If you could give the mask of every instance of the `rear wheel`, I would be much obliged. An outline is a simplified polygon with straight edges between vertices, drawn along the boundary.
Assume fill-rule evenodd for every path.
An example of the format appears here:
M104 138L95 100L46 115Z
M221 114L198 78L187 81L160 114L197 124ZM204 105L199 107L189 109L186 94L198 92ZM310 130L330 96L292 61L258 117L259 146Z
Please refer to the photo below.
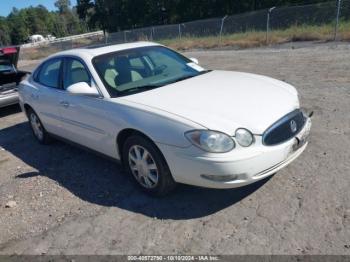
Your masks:
M167 164L159 150L150 140L138 135L133 135L126 140L123 147L123 158L124 164L128 172L132 175L139 186L146 192L155 196L161 196L166 194L175 189L176 183L173 179Z
M32 131L35 137L39 143L43 144L47 144L51 142L51 139L49 135L43 126L39 118L35 112L31 109L29 109L28 112L28 117Z

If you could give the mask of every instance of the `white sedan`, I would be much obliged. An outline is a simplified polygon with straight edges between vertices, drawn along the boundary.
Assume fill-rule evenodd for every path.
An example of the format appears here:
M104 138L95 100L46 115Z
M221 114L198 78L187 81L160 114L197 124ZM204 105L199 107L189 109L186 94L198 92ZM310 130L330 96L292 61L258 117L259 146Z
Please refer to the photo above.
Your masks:
M255 182L273 174L293 161L306 149L311 123L310 118L300 109L297 91L289 84L267 77L248 73L206 70L199 66L196 59L189 59L178 53L158 44L145 42L71 50L58 53L49 57L38 66L31 76L22 82L19 89L21 107L28 117L35 137L42 144L48 143L51 137L63 138L121 161L143 190L154 195L162 195L173 189L177 183L181 183L212 188L235 188Z

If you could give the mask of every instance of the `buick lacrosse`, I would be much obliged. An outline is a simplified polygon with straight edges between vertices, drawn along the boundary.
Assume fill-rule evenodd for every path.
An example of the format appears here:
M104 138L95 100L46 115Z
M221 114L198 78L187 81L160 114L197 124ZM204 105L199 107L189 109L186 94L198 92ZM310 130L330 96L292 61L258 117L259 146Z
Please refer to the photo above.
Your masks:
M61 52L49 57L38 66L35 71L22 82L19 89L21 107L28 117L33 134L41 144L49 143L51 137L62 138L121 161L125 168L143 190L151 194L164 195L180 183L213 188L231 188L243 186L255 182L273 174L296 159L306 148L311 125L310 117L300 109L297 90L289 84L267 77L248 73L208 70L201 67L196 59L190 59L161 45L146 42L78 49Z

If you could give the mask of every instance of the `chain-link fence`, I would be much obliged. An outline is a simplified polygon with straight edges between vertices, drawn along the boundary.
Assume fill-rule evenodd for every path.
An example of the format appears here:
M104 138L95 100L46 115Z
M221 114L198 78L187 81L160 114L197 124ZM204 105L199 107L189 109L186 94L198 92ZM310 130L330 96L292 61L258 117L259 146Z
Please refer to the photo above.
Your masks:
M267 9L241 14L211 19L201 20L178 24L152 27L130 30L108 34L108 42L115 43L130 42L140 40L147 40L160 41L166 39L172 39L176 38L180 39L184 37L197 37L218 36L255 31L268 33L274 30L284 30L291 27L306 26L317 26L326 25L335 26L337 19L338 3L339 5L339 17L340 21L350 20L350 0L340 0L316 4L297 6L280 7ZM328 36L330 40L335 32L331 31Z
M276 42L283 41L318 40L333 40L339 37L339 40L350 40L350 0L333 0L333 1L316 4L298 6L276 7L235 15L176 24L150 27L128 30L112 33L108 33L104 36L92 37L62 42L39 47L31 50L22 50L21 59L37 59L58 51L68 49L90 45L124 43L145 40L163 42L167 44L176 43L181 46L181 43L187 40L194 42L199 42L205 38L209 38L213 46L219 46L224 43L223 39L227 42L227 46L236 42L226 40L242 40L246 34L250 33L256 42L261 45L270 43L277 38Z
M93 45L98 45L106 42L106 38L103 34L101 35L96 35L84 37L73 39L62 41L47 42L37 43L33 46L25 46L21 47L20 55L19 60L34 60L41 59L57 52L70 49L82 47Z

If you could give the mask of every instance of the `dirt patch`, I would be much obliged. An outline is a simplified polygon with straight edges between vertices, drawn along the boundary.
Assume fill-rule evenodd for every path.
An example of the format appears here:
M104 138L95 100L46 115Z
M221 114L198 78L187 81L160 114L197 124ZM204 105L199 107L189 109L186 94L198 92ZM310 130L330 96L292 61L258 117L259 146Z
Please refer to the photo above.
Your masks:
M7 254L157 254L204 254L350 254L350 196L349 192L350 158L350 45L325 44L298 48L262 49L238 51L201 51L186 53L190 57L197 57L202 65L213 69L234 70L263 74L283 80L296 86L299 92L302 106L315 111L310 144L301 157L270 179L241 189L225 190L213 190L182 186L172 195L163 199L153 199L140 192L117 164L59 141L49 146L41 146L34 141L24 115L15 107L0 110L0 254ZM11 208L4 207L11 200L17 204Z

